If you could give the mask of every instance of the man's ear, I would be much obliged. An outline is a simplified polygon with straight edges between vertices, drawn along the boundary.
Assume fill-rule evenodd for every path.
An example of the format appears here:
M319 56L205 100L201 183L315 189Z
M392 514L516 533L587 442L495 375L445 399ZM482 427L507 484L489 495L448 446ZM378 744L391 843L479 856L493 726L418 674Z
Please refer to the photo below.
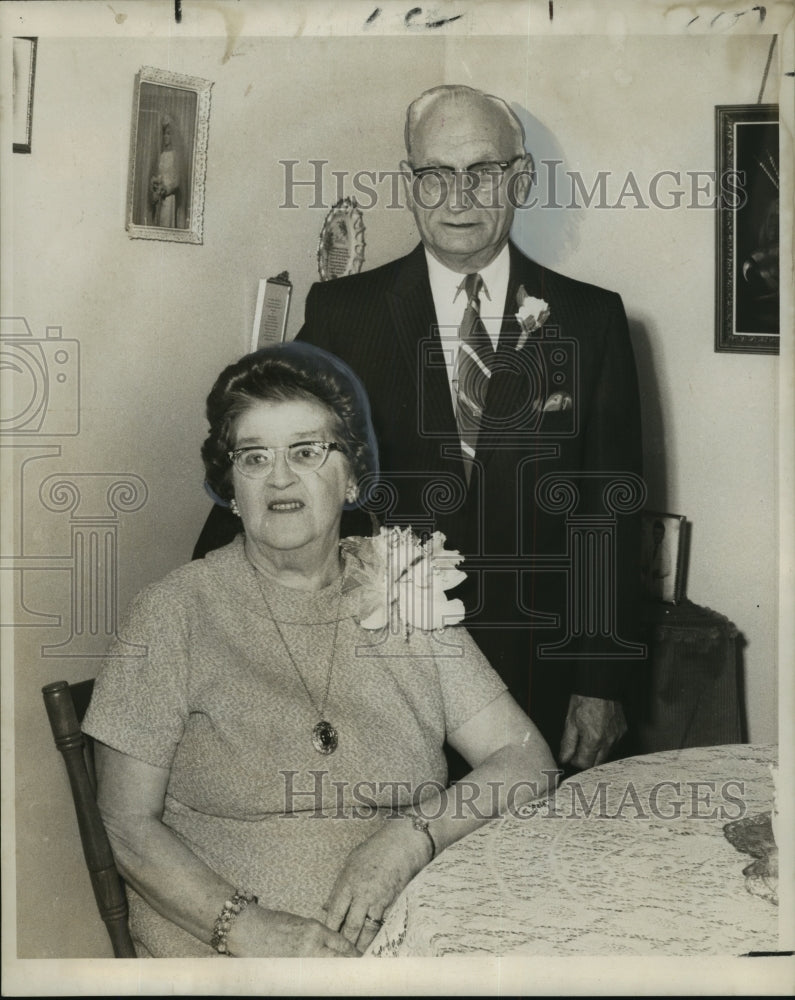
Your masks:
M520 162L515 166L514 171L510 178L509 185L510 200L514 207L520 207L526 202L531 188L536 178L535 173L535 166L531 153L525 153Z
M414 179L411 166L406 160L401 160L400 165L401 175L407 206L413 213L415 208L415 202L413 196L413 183Z

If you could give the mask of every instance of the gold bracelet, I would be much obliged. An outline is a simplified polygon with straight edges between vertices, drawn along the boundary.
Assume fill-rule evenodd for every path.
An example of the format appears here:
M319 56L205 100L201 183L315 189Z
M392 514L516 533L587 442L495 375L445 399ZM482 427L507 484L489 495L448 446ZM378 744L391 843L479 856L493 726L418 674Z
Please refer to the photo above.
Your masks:
M237 890L231 898L226 900L220 913L215 922L210 945L220 954L227 957L231 957L228 947L227 939L233 920L251 903L257 904L258 898L251 893L243 890Z
M432 851L430 861L433 861L436 856L436 843L430 830L428 821L416 813L409 813L407 814L412 820L413 829L423 833L426 835L430 843Z

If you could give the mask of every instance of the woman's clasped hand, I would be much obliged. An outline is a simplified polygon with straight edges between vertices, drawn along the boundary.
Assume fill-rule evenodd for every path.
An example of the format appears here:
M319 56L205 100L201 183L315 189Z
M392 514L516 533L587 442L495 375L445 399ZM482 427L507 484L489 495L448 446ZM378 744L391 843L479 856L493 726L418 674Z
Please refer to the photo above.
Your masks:
M229 936L232 954L241 957L326 957L331 958L360 957L362 952L343 935L334 931L318 920L283 911L265 910L259 906L246 920L246 913L242 914L236 926ZM252 926L256 918L257 926Z
M428 839L416 832L408 821L390 819L372 836L351 851L335 882L331 895L324 906L326 926L340 933L364 952L380 929L385 911L410 881L432 859Z

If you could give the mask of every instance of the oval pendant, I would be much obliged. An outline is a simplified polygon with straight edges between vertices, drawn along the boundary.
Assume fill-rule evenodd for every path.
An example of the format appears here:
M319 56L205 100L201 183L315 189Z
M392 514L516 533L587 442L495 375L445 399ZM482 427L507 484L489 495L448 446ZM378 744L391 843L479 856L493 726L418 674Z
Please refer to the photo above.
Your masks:
M333 753L337 749L338 743L338 735L336 729L327 721L321 719L314 727L312 733L312 742L315 749L320 753L326 755Z

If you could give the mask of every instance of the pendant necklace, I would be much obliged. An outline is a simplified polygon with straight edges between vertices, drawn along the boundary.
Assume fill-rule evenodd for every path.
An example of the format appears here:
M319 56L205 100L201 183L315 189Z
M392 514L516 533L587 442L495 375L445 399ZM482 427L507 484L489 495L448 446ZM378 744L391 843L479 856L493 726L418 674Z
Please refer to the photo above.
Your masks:
M329 694L337 641L342 595L343 577L341 573L337 611L334 624L334 633L324 695L319 709L286 641L285 637L268 601L259 572L255 568L255 573L262 597L274 626L287 653L289 660L298 676L318 719L312 730L311 738L314 749L320 754L329 755L337 749L339 741L337 729L324 717Z

